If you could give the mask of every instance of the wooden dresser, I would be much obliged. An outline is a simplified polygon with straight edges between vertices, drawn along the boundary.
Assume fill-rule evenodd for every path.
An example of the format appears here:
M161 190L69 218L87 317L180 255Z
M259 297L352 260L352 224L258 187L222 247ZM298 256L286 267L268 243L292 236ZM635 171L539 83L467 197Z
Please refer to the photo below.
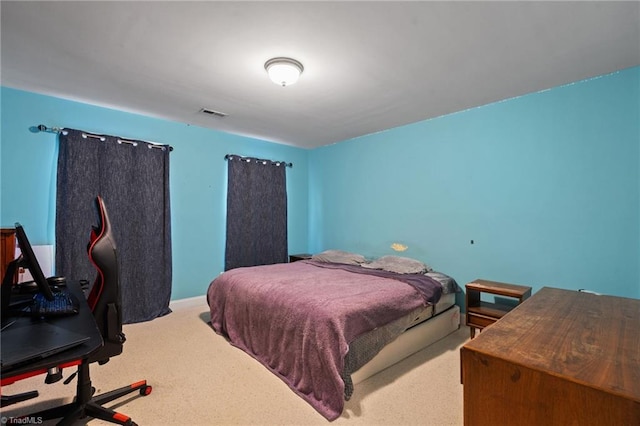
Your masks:
M545 287L511 311L474 339L466 343L461 349L462 380L464 388L464 425L640 425L640 300L591 294Z
M0 235L1 238L0 243L0 280L4 279L5 272L9 263L14 260L16 243L15 230L14 228L0 228Z

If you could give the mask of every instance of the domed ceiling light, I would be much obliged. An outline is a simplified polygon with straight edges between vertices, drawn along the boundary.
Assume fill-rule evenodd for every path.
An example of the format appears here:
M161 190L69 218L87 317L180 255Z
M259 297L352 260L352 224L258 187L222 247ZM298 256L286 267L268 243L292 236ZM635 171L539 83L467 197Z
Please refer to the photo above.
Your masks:
M282 57L276 57L278 58L273 58L267 61L264 66L271 80L275 83L284 87L295 83L304 69L303 65L300 62L290 58Z

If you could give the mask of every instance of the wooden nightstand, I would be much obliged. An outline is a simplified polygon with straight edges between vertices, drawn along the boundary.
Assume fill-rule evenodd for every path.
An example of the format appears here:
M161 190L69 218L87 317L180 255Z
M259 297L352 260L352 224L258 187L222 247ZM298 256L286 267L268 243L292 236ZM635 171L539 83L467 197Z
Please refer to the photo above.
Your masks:
M291 263L296 261L305 260L311 259L312 255L307 253L303 253L299 254L295 254L289 255L289 262Z
M508 312L513 309L513 305L507 304L486 302L481 300L481 293L487 293L517 299L517 304L521 303L531 295L531 287L497 282L479 279L466 284L466 322L470 329L470 337L475 338L475 328L480 330L494 323Z

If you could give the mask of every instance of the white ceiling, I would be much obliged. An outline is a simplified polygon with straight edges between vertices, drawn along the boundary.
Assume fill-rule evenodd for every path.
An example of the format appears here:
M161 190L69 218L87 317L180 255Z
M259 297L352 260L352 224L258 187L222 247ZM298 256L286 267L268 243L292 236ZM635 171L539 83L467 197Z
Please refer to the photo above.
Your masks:
M1 85L307 148L312 148L592 77L640 64L640 2L364 2L360 1L342 2L152 2L19 2L1 1ZM295 58L304 64L305 70L297 84L284 88L271 83L263 67L266 60L280 55ZM200 113L202 107L229 114L224 119ZM66 123L43 123L52 126L62 126Z

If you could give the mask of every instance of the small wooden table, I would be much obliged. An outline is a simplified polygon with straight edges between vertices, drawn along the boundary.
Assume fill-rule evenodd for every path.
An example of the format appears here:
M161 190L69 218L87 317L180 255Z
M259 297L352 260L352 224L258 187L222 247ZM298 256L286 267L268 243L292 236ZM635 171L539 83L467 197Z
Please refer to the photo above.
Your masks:
M311 259L312 255L312 254L305 253L301 253L299 254L293 254L289 255L289 262L291 263L296 261L305 260Z
M491 281L480 279L474 281L466 284L466 323L470 328L470 335L472 339L475 337L475 329L482 329L494 323L501 318L508 312L513 309L513 305L498 303L487 302L481 300L481 293L487 293L517 299L517 304L521 303L526 299L531 296L531 287L525 286Z

